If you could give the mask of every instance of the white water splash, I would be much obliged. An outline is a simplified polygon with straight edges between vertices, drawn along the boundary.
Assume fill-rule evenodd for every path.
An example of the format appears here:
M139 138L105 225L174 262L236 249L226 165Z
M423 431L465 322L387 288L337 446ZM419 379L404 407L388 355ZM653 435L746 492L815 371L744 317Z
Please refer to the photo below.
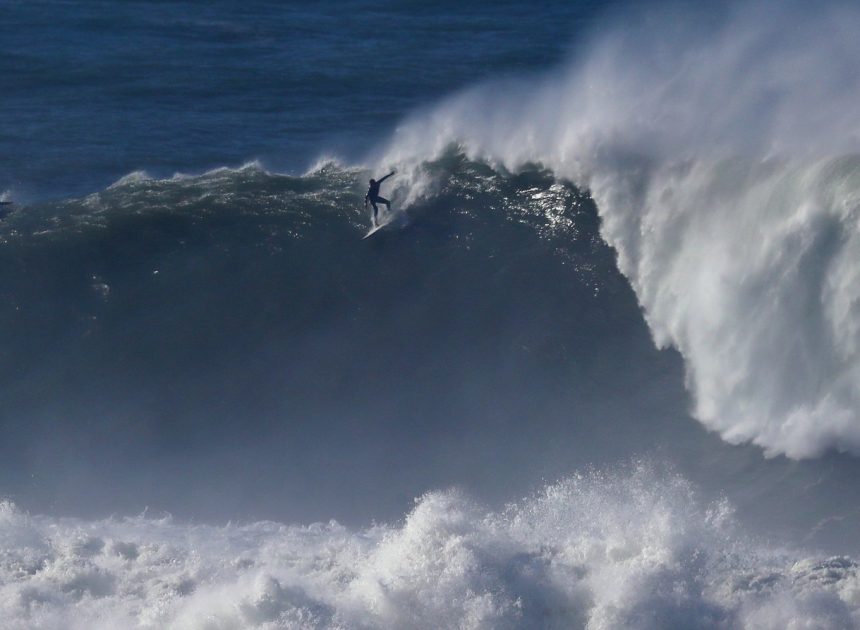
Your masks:
M334 523L292 527L271 522L225 527L199 526L143 517L94 521L27 516L8 503L0 504L0 615L6 628L201 628L591 628L731 627L735 628L846 627L860 622L860 588L856 563L846 558L814 560L757 546L737 535L727 505L699 506L689 485L679 478L639 464L626 474L593 473L571 477L499 512L486 511L457 492L435 492L422 497L402 524L354 531Z
M636 291L657 345L676 347L684 357L696 417L731 443L752 441L772 454L811 458L830 448L860 453L860 157L860 38L860 10L850 4L746 3L712 16L704 13L654 12L630 18L593 39L578 60L548 76L479 86L415 116L400 128L380 161L412 173L409 202L433 192L434 181L421 167L422 161L458 143L469 156L516 170L528 162L539 162L591 191L600 208L603 237L617 250L619 266Z

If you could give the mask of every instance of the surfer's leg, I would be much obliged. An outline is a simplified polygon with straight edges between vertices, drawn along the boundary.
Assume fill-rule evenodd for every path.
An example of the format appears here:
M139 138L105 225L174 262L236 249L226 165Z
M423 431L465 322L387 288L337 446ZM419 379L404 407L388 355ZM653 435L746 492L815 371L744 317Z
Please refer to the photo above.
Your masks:
M373 209L373 222L374 226L376 226L378 221L377 222L378 209L375 200L371 200L371 205Z
M377 202L386 205L388 211L389 210L390 212L390 203L391 202L386 199L381 197L378 197L374 200Z

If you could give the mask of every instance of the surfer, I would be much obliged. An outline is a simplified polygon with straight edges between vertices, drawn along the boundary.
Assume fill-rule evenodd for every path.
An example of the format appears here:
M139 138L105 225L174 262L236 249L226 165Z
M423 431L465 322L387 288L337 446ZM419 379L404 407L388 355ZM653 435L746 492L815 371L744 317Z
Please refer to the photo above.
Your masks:
M376 228L378 211L377 202L385 205L388 211L390 211L390 201L380 196L379 191L381 183L386 179L394 175L395 171L392 172L378 180L370 179L369 182L369 187L364 201L366 209L368 202L373 206L373 224Z

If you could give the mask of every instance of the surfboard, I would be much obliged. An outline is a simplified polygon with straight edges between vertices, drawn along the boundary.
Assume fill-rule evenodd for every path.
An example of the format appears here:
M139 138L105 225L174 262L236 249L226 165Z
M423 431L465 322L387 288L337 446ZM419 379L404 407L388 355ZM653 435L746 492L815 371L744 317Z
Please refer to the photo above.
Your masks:
M385 227L392 224L397 219L397 215L392 213L392 214L386 217L384 221L373 228L370 228L370 232L361 237L361 241L362 240L369 238L375 234L380 230Z
M388 225L392 221L388 221L379 224L368 231L362 239L363 240L368 238L380 230Z
M384 228L390 227L391 230L401 228L408 223L408 215L402 210L394 210L396 211L386 212L381 215L382 220L378 225L370 229L362 238L366 239Z

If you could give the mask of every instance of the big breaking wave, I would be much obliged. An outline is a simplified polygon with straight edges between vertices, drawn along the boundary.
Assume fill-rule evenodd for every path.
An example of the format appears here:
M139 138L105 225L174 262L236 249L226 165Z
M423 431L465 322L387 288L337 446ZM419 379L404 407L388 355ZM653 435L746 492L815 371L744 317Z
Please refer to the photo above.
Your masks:
M421 497L402 523L350 529L337 523L291 526L270 522L215 527L146 516L89 520L30 515L7 501L0 509L0 614L9 628L365 628L664 627L845 628L860 623L857 564L848 557L825 558L752 541L736 529L727 502L702 503L687 480L645 462L620 470L577 473L501 510L489 510L458 491L433 492ZM124 293L141 282L140 275L90 260L95 276L80 278L77 257L111 244L138 241L132 259L122 263L176 289L155 291L159 302L169 295L180 312L196 301L196 243L251 257L248 271L265 278L291 259L295 265L318 250L313 234L328 234L357 269L374 248L355 246L362 229L355 206L357 174L329 164L301 179L271 175L252 165L236 171L224 169L196 177L157 181L136 173L102 193L12 215L1 232L11 259L29 278L52 284L49 278L72 265L75 280L73 307L93 317L72 317L73 328L84 324L86 339L109 333L113 302L121 322L131 326ZM513 178L453 154L432 167L456 180L440 204L421 205L414 229L438 247L430 257L445 275L453 270L441 258L457 249L481 248L473 229L437 234L431 217L439 211L450 221L463 212L482 227L476 232L503 235L526 248L525 233L538 232L543 249L556 250L575 267L587 294L612 290L612 279L592 275L605 267L605 247L594 244L586 201L573 187L556 185L543 171ZM229 287L246 277L237 263L230 266L240 278L219 277ZM34 302L12 285L26 313ZM190 264L176 247L189 247ZM289 249L295 259L272 255ZM185 322L201 320L195 309ZM28 291L42 294L38 282Z
M860 11L850 5L738 4L716 17L693 12L640 15L591 43L584 54L558 72L538 78L513 80L476 87L416 116L401 127L380 161L411 168L411 200L432 191L432 181L421 174L420 163L454 143L473 156L514 169L536 162L590 190L600 209L603 238L617 250L619 268L631 280L658 347L674 346L684 355L696 418L734 444L751 440L771 455L814 457L831 448L860 454L860 156L860 126L856 105L860 97Z
M854 113L857 12L840 6L812 16L797 6L774 17L761 5L734 10L714 29L688 34L685 23L672 30L656 16L640 31L624 30L594 44L587 57L558 76L478 87L408 121L379 160L410 170L411 203L437 191L427 160L458 143L472 156L514 170L535 161L590 189L601 210L603 236L617 251L620 268L631 281L658 345L675 345L685 357L698 418L731 441L751 440L773 453L811 457L830 447L860 452L857 410L860 319L857 132ZM435 492L422 497L403 523L354 530L337 525L286 526L268 522L219 528L145 517L91 521L27 515L9 502L0 506L0 612L10 628L174 627L178 628L313 627L668 627L845 627L860 624L857 567L850 558L810 559L802 552L774 550L737 533L726 504L701 505L686 481L638 464L630 472L577 474L501 511L486 510L457 491ZM309 214L296 212L296 226L281 217L281 190L259 202L257 178L332 208L324 223L342 227L344 218L334 213L355 195L353 175L335 169L323 195L315 188L317 176L281 182L253 169L210 175L231 184L216 200L219 211L244 195L254 197L255 211L285 223L273 236L297 237ZM136 194L168 215L174 213L174 196L193 190L192 220L208 222L211 193L206 177L179 186L135 176L73 207L64 230L90 233L110 223L107 210L139 212ZM98 300L110 301L110 286L94 275L91 287ZM33 241L57 236L53 228L28 235Z

